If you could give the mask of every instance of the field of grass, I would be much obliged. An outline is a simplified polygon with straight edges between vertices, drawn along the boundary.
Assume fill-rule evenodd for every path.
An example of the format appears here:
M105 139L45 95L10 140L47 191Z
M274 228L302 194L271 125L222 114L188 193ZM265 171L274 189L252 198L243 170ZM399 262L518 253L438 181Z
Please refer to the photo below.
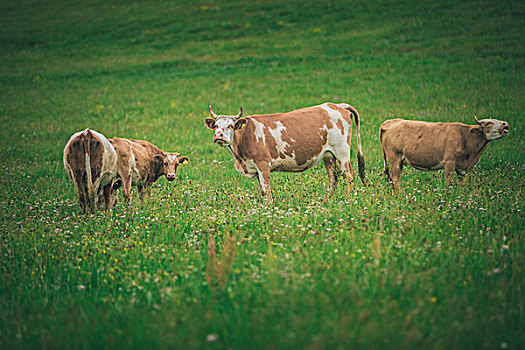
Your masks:
M0 3L0 348L313 348L340 349L444 348L525 348L525 223L523 214L525 191L524 93L525 89L525 3L517 1L251 1L62 1L8 0ZM256 182L236 173L231 155L212 143L212 132L203 125L209 103L218 114L234 114L242 104L246 115L291 110L328 101L349 103L356 107L362 118L362 138L369 188L356 181L349 197L341 184L330 202L322 202L328 180L323 166L300 174L272 173L273 206L265 206ZM168 151L184 152L192 161L180 168L174 184L161 178L146 201L135 197L129 208L121 201L113 211L82 216L73 186L62 169L62 149L72 134L87 127L112 136L145 139ZM402 189L394 193L384 177L377 129L384 120L396 117L434 121L455 121L473 124L473 114L509 121L510 135L491 143L463 185L445 186L442 172L422 172L407 168L402 175ZM357 170L356 149L351 158Z

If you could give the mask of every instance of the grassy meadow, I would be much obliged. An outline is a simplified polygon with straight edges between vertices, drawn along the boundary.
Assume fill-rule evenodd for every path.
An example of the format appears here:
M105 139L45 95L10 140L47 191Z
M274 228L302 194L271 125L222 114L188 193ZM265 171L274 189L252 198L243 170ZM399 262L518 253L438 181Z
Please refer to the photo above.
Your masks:
M524 112L525 70L525 3L511 0L435 1L164 1L5 1L0 4L0 341L0 348L88 348L379 349L420 348L515 349L525 347L525 224L524 220L525 172ZM322 202L328 180L323 165L300 174L272 173L273 205L265 206L256 182L236 172L231 154L211 142L213 133L203 123L209 103L218 114L236 114L242 104L246 115L291 110L330 101L351 103L360 112L368 188L357 180L349 197L341 183L330 201ZM179 169L175 183L159 180L146 200L135 198L127 207L121 198L115 210L82 216L73 185L62 169L62 151L71 134L87 127L114 136L148 140L166 151L182 152L192 160ZM402 176L402 189L395 193L384 177L378 128L385 119L397 118L474 123L473 115L509 121L509 136L491 143L463 185L445 186L443 172L422 172L407 167ZM357 170L355 137L352 162Z

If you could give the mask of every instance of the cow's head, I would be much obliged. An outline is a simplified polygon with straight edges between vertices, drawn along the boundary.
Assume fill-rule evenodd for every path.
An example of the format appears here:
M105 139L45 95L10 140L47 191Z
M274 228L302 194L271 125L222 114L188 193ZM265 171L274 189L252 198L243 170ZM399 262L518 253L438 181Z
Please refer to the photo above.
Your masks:
M189 158L185 156L181 156L181 153L168 153L164 152L163 154L154 156L158 166L157 171L157 175L160 176L165 175L168 181L173 181L175 179L177 168L179 164L185 164L189 162Z
M484 135L487 140L490 141L500 138L508 134L509 126L507 122L489 118L487 119L478 120L475 115L474 118L479 126L471 129L470 132L473 134L480 134Z
M106 193L102 187L97 197L97 209L104 210L109 210L113 208L117 204L119 191L118 190L122 184L122 180L119 178L115 178L111 183L108 193ZM106 199L106 195L108 196Z
M212 118L206 118L204 121L207 127L215 131L214 138L214 142L224 147L228 147L232 145L234 136L234 131L243 128L246 124L246 118L241 118L243 110L241 105L240 112L236 115L221 115L219 116L214 113L210 104L209 109Z

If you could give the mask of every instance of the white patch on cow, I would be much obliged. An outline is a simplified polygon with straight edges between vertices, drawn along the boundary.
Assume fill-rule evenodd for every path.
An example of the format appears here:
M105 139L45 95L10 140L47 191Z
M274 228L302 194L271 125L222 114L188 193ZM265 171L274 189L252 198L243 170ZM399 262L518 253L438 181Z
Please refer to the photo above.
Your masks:
M343 117L340 111L332 109L327 103L318 106L327 112L332 124L331 128L325 125L324 129L328 134L328 143L325 148L325 152L328 151L332 152L340 162L342 171L346 173L345 163L350 161L350 148L347 142L349 131L351 127ZM343 128L343 134L337 125L339 120L342 122Z
M345 121L342 117L342 115L339 110L335 110L330 108L330 106L327 103L320 105L320 109L321 108L327 112L330 119L333 125L333 129L337 128L338 130L337 124L338 120L345 122ZM346 126L345 131L348 129ZM344 122L343 125L344 127Z
M222 146L227 147L233 143L234 132L233 128L229 128L230 126L233 127L235 123L235 119L232 117L222 117L217 119L215 123L216 127L215 135L220 136L226 143Z
M270 184L265 182L265 179L262 172L258 170L257 169L257 174L259 182L260 182L261 189L265 194L270 188Z
M283 140L282 135L286 128L281 121L276 121L276 127L273 129L269 127L268 129L275 142L276 148L280 156L274 159L270 163L270 167L272 170L287 171L302 171L306 168L310 168L312 164L307 163L300 166L298 165L296 160L295 151L292 150L291 156L287 154L290 151L286 148L291 146ZM284 154L284 158L280 157Z
M90 157L88 153L86 153L85 156L85 167L87 184L88 196L92 199L94 199L95 191L96 189L93 182L90 161Z
M358 153L361 154L362 154L362 150L361 146L360 135L359 127L357 127L357 132L356 137L357 141ZM336 104L337 107L348 110L349 107L352 107L348 104L344 103L343 103Z
M109 184L116 175L117 171L117 164L116 166L117 158L117 154L115 149L104 135L96 131L91 130L92 134L99 138L103 145L105 152L104 151L102 172L99 185L102 186Z
M168 154L168 160L171 164L172 163L176 160L177 156L176 154Z
M246 171L245 175L248 177L253 177L253 175L258 173L259 172L257 167L253 161L251 160L247 160L242 164L246 167ZM250 175L252 176L247 176Z
M336 106L343 109L348 109L346 108L350 107L350 105L345 103L338 103L340 104L336 104Z
M488 122L489 122L493 124L491 131L488 133L486 135L487 140L491 141L502 137L503 136L499 131L501 127L501 123L499 120L495 119L484 119L479 121L481 122L479 123Z
M270 127L268 128L270 133L274 139L276 146L276 147L281 153L285 154L286 151L286 147L290 146L282 138L282 132L286 130L286 128L282 123L282 122L277 120L275 130ZM292 158L295 158L295 155L292 151Z
M259 139L262 139L264 146L265 144L265 139L264 128L264 124L259 122L254 119L252 119L252 121L255 126L255 130L254 134L256 138L256 141L259 142Z
M134 186L138 184L141 178L138 170L136 164L136 158L133 152L132 142L129 142L130 153L129 166L129 177L130 175L132 185Z

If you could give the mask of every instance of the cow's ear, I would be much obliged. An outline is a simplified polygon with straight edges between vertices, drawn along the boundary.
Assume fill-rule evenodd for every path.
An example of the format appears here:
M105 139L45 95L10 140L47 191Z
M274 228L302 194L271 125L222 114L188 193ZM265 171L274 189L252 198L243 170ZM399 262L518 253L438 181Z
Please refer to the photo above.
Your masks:
M215 124L215 120L212 118L205 118L204 121L205 125L209 128L214 130L216 126Z
M160 155L155 155L154 159L157 163L158 162L162 163L164 161L164 157Z
M235 124L234 129L237 130L241 129L246 126L247 121L246 118L242 118L242 119L237 120Z
M187 164L189 162L189 158L185 156L181 157L178 160L179 163L182 164Z
M472 135L478 134L482 134L483 132L483 131L482 127L474 127L469 130L470 134L474 134Z

